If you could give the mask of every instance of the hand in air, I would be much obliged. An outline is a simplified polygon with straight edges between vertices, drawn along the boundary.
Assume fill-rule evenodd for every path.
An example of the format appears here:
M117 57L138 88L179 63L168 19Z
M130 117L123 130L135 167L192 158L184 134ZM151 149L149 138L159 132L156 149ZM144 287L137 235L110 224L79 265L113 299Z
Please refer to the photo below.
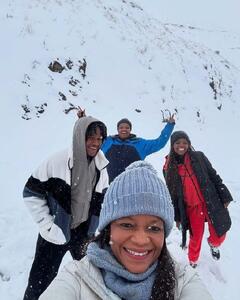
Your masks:
M166 119L167 123L175 123L175 114L172 114L168 117L170 118L167 118L167 121Z
M78 119L79 118L81 118L86 116L85 109L82 109L80 106L77 112Z

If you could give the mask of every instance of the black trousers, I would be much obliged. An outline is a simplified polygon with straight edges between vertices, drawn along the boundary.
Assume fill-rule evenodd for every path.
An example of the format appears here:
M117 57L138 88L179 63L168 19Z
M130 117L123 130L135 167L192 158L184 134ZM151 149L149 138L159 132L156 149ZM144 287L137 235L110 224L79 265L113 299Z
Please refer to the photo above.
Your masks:
M34 260L30 271L27 288L26 289L23 300L37 300L40 296L46 289L55 277L57 275L59 267L66 252L69 250L73 258L78 260L82 258L85 254L85 248L87 240L88 240L84 223L75 229L71 230L71 239L67 244L63 245L57 245L49 242L45 240L39 235L38 237L35 254Z

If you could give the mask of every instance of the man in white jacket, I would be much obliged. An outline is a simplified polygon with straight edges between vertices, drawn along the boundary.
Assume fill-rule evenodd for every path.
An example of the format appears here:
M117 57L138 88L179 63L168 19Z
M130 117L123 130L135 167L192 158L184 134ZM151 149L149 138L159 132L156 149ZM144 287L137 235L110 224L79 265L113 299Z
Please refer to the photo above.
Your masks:
M34 260L32 266L29 277L28 285L25 292L24 300L37 300L54 278L57 273L63 257L68 250L74 259L81 259L85 241L94 231L96 227L104 192L108 185L108 177L106 167L108 162L100 148L107 135L106 125L96 119L89 116L90 117L83 117L76 121L73 132L73 143L70 150L64 150L52 156L43 162L35 172L31 175L26 184L23 193L25 202L31 213L34 220L39 225L39 233Z

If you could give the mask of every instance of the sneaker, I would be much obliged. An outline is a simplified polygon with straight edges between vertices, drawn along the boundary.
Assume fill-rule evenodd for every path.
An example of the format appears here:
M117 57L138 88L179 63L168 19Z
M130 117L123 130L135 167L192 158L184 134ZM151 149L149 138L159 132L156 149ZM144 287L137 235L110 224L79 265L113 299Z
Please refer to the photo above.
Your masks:
M220 251L218 247L213 247L215 246L210 245L211 254L213 258L213 259L218 260L220 259Z
M197 263L196 262L192 262L190 261L189 263L192 268L196 268L197 267Z

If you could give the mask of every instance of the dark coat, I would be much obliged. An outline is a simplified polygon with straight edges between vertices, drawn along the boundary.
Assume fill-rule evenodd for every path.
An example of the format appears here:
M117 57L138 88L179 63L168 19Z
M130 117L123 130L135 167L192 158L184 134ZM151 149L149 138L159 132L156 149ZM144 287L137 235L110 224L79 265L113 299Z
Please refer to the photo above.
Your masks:
M224 234L230 229L231 225L231 221L228 210L224 206L224 204L233 201L232 197L228 189L223 183L221 178L211 164L207 158L202 152L198 151L191 151L190 149L189 154L191 163L193 171L195 174L197 179L203 196L206 204L208 215L215 230L218 236L222 236ZM190 228L187 217L184 198L182 183L180 176L178 175L176 185L176 191L172 197L173 204L175 213L175 221L181 222L183 233L183 246L185 246L186 238L186 230Z

